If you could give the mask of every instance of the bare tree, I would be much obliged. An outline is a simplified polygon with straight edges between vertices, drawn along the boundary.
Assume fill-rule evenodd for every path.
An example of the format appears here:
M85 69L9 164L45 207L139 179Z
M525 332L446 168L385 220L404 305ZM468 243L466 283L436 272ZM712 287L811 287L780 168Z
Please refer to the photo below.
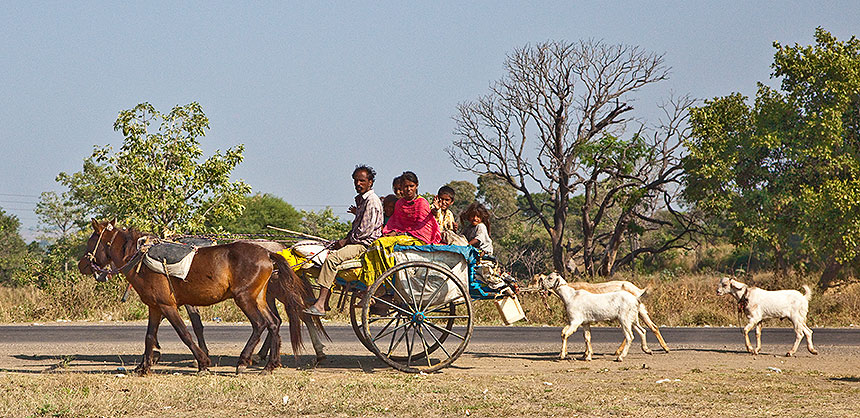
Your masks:
M688 134L688 109L694 102L689 96L670 100L661 107L665 116L650 134L642 127L631 139L622 141L604 140L596 153L590 154L596 163L590 169L590 176L583 179L585 193L582 211L583 239L582 254L584 268L588 274L612 275L618 265L628 264L641 254L654 254L674 248L687 248L695 239L694 233L701 230L701 221L680 208L679 194L682 189L683 168L681 158L682 143ZM618 254L622 244L630 237L637 243L643 242L638 238L646 231L661 230L660 238L650 240L647 245L634 247L619 261ZM595 235L596 230L612 208L616 208L605 232ZM602 247L602 254L596 254ZM600 261L596 267L593 261Z
M646 85L666 79L669 73L661 55L646 52L635 46L609 45L599 41L585 41L574 43L552 41L516 49L505 61L507 75L491 87L491 92L475 101L459 104L456 117L455 140L448 152L457 168L480 174L491 173L503 179L524 196L530 211L551 236L554 268L562 274L565 270L564 238L569 198L590 176L583 168L591 165L586 151L595 145L595 141L615 132L622 132L628 119L624 116L633 109L629 103L629 94ZM594 242L583 240L584 253L590 254ZM536 198L535 193L547 193L549 200ZM550 215L545 214L542 205L548 205ZM590 227L591 222L583 222L583 228Z

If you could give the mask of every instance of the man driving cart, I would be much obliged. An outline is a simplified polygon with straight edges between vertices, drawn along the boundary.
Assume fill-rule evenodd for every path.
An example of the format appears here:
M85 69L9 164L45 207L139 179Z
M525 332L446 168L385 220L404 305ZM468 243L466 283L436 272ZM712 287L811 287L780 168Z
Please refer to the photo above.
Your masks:
M314 304L304 310L305 313L316 316L325 316L331 289L334 284L337 273L337 266L344 261L354 258L362 254L372 242L382 236L382 230L384 215L381 199L374 193L373 186L376 173L371 167L364 165L358 165L351 174L357 195L355 199L355 206L350 208L350 212L354 213L355 217L350 231L346 237L331 244L331 250L322 265L317 282L320 286L319 296Z

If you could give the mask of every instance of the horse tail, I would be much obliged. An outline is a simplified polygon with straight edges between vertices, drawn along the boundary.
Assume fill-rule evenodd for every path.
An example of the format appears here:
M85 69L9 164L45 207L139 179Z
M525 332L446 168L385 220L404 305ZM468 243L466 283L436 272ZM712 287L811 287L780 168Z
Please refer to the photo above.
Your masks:
M312 297L312 293L308 292L309 289L302 285L302 280L297 276L284 257L277 253L269 252L269 257L275 265L278 271L276 283L280 291L276 297L283 303L289 322L291 344L295 355L298 355L299 348L303 346L301 332L301 319L302 311L305 307L304 301Z

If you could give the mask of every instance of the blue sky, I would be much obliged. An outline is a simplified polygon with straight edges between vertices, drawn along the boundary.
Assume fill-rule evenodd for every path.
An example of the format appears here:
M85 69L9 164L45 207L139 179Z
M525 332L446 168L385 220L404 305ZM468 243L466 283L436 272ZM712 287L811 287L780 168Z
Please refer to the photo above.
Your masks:
M245 160L232 176L250 183L254 191L275 194L300 209L317 211L328 205L343 213L355 194L349 176L355 164L368 163L378 170L377 190L388 194L392 177L407 169L418 173L422 192L433 191L450 180L475 180L473 175L457 171L443 150L452 143L456 104L484 95L492 82L502 77L505 56L519 46L549 40L599 39L609 43L632 44L664 55L672 77L637 94L635 117L654 119L656 103L673 93L708 99L737 91L752 96L757 81L768 81L774 42L809 44L818 25L844 40L860 32L860 2L827 2L757 1L527 2L487 1L455 2L206 2L4 1L0 15L0 207L22 220L25 239L37 220L32 210L41 191L63 191L54 180L59 171L77 172L95 144L119 146L123 138L111 128L118 112L147 100L165 113L174 106L199 101L212 124L202 144L207 153L245 143Z

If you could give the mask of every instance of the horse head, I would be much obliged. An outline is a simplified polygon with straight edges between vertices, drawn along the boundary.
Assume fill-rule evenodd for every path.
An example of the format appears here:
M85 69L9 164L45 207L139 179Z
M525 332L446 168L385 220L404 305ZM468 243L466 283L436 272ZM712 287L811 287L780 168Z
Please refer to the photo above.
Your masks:
M93 228L93 232L87 241L86 251L79 261L78 266L80 272L85 275L93 275L98 281L106 281L106 275L96 276L96 271L104 269L110 265L111 261L109 250L110 246L120 230L115 226L117 220L99 222L92 218L91 223Z

